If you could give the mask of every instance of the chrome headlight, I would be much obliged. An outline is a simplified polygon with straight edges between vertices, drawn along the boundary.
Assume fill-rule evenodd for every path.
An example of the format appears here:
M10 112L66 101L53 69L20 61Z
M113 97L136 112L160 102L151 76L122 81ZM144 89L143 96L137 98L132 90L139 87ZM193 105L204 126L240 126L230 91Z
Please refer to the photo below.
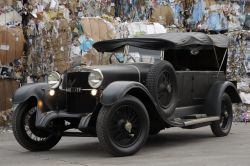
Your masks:
M55 89L56 88L60 85L61 81L61 75L57 72L53 71L48 77L48 84L51 86L49 87Z
M101 85L103 80L103 76L102 72L98 69L93 69L90 73L88 77L88 81L89 85L93 88L99 88Z

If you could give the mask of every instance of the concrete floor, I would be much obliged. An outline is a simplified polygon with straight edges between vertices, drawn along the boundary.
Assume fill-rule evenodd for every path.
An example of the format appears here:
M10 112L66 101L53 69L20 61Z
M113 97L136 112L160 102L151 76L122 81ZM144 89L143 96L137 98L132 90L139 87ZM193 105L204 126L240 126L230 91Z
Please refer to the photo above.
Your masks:
M101 148L98 142L97 138L75 138L71 137L63 138L59 144L49 152L29 152L19 146L15 140L12 133L0 133L0 166L54 166L58 165L63 166L87 166L91 165L96 166L120 165L153 166L157 165L172 166L178 166L182 165L189 166L250 166L250 123L246 124L240 123L234 123L230 134L226 137L218 138L213 136L209 127L192 130L186 130L177 128L173 128L162 131L159 135L150 137L147 143L138 153L133 156L118 158L112 157Z

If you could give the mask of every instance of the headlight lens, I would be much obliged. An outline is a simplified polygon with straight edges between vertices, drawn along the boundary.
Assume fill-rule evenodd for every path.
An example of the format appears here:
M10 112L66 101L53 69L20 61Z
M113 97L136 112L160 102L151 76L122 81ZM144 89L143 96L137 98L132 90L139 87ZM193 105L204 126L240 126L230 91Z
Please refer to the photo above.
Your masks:
M49 91L49 95L52 96L54 96L56 92L55 91L54 89L50 89Z
M56 88L60 85L61 81L61 77L60 74L54 71L48 76L48 84L49 84L51 88L55 89Z
M100 70L98 69L93 69L95 70L91 71L88 77L88 81L90 86L93 88L97 88L101 86L103 80L103 76Z

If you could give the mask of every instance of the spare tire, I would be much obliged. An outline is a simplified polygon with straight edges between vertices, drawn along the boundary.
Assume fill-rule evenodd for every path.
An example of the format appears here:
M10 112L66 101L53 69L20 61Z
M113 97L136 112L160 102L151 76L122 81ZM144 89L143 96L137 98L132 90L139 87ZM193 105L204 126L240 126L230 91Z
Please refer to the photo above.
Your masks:
M175 70L173 66L167 61L160 61L160 62L153 65L150 70L147 76L147 82L146 84L149 91L155 100L157 104L159 107L160 111L159 113L165 117L163 118L167 118L170 117L173 113L176 107L177 101L178 92L177 89L177 82Z

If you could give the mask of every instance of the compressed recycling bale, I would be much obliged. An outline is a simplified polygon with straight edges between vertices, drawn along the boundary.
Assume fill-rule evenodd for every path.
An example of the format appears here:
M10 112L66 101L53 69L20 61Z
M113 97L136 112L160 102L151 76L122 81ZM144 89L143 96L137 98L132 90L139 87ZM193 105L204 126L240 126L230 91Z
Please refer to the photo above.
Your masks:
M111 23L105 20L100 18L85 17L81 19L81 22L83 26L84 34L85 35L91 38L95 41L98 41L111 39L115 38L116 34L115 33L115 29Z
M70 67L69 63L66 63L70 61L68 59L66 59L59 61L55 61L54 64L54 69L60 73L62 73Z
M0 60L2 64L8 64L12 62L16 59L19 59L23 54L23 49L25 41L22 29L17 27L15 28L8 28L4 26L1 26L0 29Z
M150 18L150 21L153 22L158 22L164 25L170 25L174 24L174 20L173 13L171 7L167 5L162 5L164 6L157 6L157 7L153 9L152 14Z
M0 111L10 109L12 107L11 103L11 99L13 96L15 91L18 87L18 83L14 80L10 79L0 79L0 93L1 91L0 96Z

